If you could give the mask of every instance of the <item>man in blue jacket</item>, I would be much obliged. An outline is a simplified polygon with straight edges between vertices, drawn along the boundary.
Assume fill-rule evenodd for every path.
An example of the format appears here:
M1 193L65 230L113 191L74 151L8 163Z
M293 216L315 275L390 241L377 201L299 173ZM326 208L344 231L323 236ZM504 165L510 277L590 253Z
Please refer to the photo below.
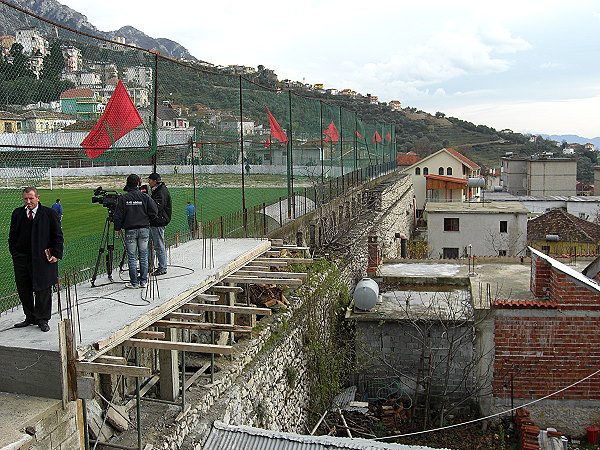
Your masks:
M13 262L16 286L25 316L25 320L14 325L17 329L36 323L42 331L46 332L50 329L48 323L51 317L52 299L52 287L57 283L58 275L58 266L57 261L62 258L64 240L59 218L55 210L44 206L40 202L40 197L35 187L26 187L22 192L24 207L17 208L12 212L8 243Z
M127 254L130 281L125 286L129 288L145 288L148 281L148 244L150 233L150 222L156 219L158 212L157 204L147 195L140 191L140 177L134 173L128 176L125 188L126 193L120 196L117 201L113 216L114 227L115 231L125 230L124 236ZM137 276L137 264L136 251L139 256L140 270L140 277Z

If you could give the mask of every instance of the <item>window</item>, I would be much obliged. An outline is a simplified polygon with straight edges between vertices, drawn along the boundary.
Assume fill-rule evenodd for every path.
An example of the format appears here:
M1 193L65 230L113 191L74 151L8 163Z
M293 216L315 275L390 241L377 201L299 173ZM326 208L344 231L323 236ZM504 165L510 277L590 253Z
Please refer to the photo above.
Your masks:
M459 231L459 219L457 218L444 218L444 231Z
M415 175L419 175L421 174L421 170L418 166L416 169L415 167Z
M458 259L459 255L459 249L457 248L443 248L443 259Z
M446 174L449 176L453 174L452 167L448 167L446 170Z
M499 256L507 256L507 250L499 250Z
M443 167L439 167L438 172L439 175L444 175L444 169Z
M550 252L550 246L542 246L541 248L542 252L548 255Z
M423 175L425 176L429 174L428 167L424 167L423 170Z
M500 221L500 233L507 233L507 221Z

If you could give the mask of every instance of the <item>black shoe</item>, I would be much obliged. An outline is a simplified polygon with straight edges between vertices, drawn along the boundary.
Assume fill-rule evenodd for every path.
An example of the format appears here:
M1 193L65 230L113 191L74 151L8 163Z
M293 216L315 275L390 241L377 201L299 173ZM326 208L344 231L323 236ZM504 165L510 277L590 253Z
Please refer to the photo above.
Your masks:
M14 327L17 328L21 328L26 327L34 323L26 319L24 321L14 324Z
M166 270L161 270L157 269L151 273L153 274L151 275L156 276L168 274Z
M50 331L50 328L47 322L40 322L38 326L42 332L46 332Z

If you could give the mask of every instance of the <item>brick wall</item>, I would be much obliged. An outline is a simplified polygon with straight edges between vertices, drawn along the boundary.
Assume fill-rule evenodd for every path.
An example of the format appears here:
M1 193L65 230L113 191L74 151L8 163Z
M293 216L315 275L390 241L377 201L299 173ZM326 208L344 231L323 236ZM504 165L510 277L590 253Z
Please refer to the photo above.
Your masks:
M532 272L531 270L530 288L535 297L539 298L546 297L550 282L551 266L544 259L534 256L531 260Z
M567 386L600 368L600 317L566 317L557 311L555 317L495 317L495 355L493 388L494 396L505 397L510 395L510 380L513 375L513 397L523 399L533 399L542 397ZM600 375L585 381L553 397L555 399L600 399Z
M560 271L552 270L550 276L549 299L555 301L560 309L596 310L600 310L600 293L585 286L577 284L569 277Z

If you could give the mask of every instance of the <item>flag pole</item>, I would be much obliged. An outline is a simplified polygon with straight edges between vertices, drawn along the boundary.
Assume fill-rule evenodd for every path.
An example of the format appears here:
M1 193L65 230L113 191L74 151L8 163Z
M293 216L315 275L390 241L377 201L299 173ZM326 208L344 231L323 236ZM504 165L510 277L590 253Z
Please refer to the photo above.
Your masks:
M289 110L289 134L287 143L289 151L289 156L288 160L289 164L289 171L290 175L289 180L289 186L288 191L290 196L291 202L291 208L293 212L292 218L295 218L295 205L294 184L293 161L293 152L292 141L293 137L292 122L292 94L291 90L288 90ZM288 210L288 215L290 212Z
M340 130L339 134L340 146L340 159L341 176L342 190L344 181L343 176L344 176L343 155L343 133L342 112L342 108L343 107L339 106L339 118Z
M242 77L240 74L239 79L239 100L240 104L239 108L240 120L240 149L241 171L242 197L243 224L245 232L247 232L247 224L248 220L246 207L245 190L244 158L244 144L243 121L243 100L242 81Z
M158 95L158 52L153 52L155 60L154 91L154 95L153 116L151 128L151 148L153 152L152 159L153 172L157 172L157 117Z

